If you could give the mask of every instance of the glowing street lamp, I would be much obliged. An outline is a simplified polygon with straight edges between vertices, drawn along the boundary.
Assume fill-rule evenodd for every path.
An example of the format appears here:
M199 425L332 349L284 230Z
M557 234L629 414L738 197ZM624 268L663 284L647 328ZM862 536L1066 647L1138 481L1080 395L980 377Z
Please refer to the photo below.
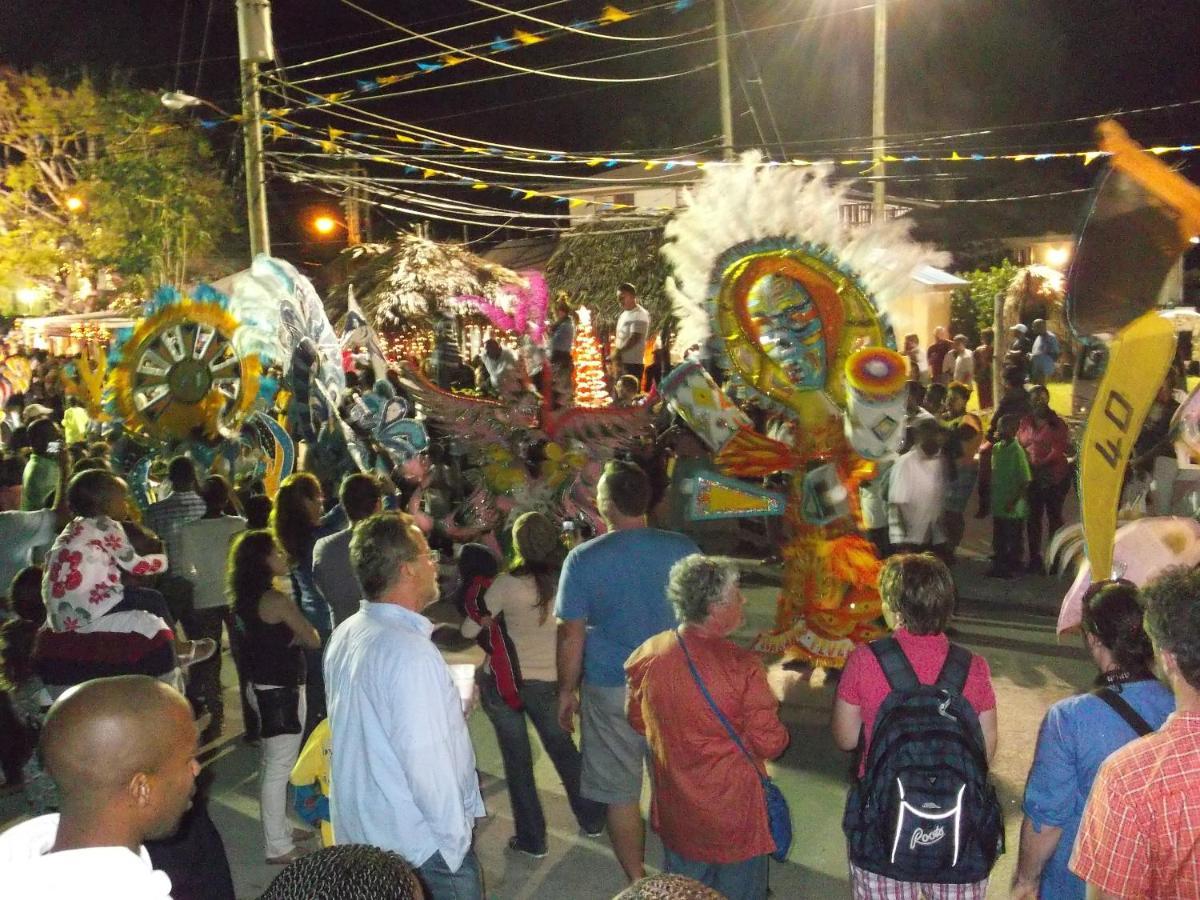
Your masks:
M84 203L82 199L76 196L68 196L65 201L65 205L68 211L73 212L79 212L84 207Z
M328 215L320 215L313 219L312 224L313 229L320 235L327 236L333 233L339 225L336 219Z

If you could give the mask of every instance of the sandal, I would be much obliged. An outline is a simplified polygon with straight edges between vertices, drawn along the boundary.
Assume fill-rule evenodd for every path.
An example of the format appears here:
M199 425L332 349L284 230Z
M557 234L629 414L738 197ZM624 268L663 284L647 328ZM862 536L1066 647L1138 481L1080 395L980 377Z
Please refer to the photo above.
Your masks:
M197 641L185 641L177 643L177 652L180 668L186 668L211 658L217 650L216 642L208 637Z

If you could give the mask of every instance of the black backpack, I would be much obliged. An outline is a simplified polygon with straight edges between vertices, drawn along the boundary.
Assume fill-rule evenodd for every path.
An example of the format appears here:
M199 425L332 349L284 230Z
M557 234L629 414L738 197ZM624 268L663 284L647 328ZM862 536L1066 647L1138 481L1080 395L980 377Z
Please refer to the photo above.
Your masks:
M994 787L990 784L983 737L976 713L962 695L972 654L953 643L935 685L922 685L895 637L886 637L870 644L892 689L877 713L864 775L850 790L843 822L851 863L860 868L898 881L947 884L972 883L987 877L1004 846L1003 818Z

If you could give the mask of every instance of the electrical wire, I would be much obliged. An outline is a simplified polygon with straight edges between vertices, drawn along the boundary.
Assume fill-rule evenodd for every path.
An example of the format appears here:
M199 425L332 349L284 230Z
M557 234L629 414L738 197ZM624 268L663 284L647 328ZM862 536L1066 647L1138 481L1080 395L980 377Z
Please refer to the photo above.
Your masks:
M572 81L601 82L644 83L664 80L700 70L694 69L683 73L615 79L592 76L568 75L552 69L537 69L509 63L492 56L478 54L419 33L369 10L350 0L338 0L344 5L381 22L390 25L403 33L418 37L453 54L488 63L492 65L519 73Z
M600 31L595 31L562 24L530 15L525 11L513 10L480 0L468 0L471 4L495 11L500 11L505 15L549 26L555 29L599 39L632 42L647 42L672 40L705 30L710 30L713 26L709 25L704 27L670 35L648 36L629 36L615 35ZM676 5L672 3L664 5Z
M748 39L743 36L743 38L753 71L754 77L753 81L758 85L768 119L774 133L777 146L782 156L786 157L786 152L783 148L783 139L766 88L764 78L752 45ZM732 0L731 6L734 14L734 18L740 33L745 33L745 24L742 18L737 0ZM747 102L751 103L747 92L743 88L747 98ZM764 147L767 141L763 137Z
M352 76L378 69L410 64L436 57L438 55L426 53L407 59L376 64L329 74L310 76L294 81L295 85ZM409 36L358 51L349 51L336 55L342 57L368 52L385 47L407 43L424 38L426 34L432 36L448 33L466 28L475 27L503 19L503 14L475 21L452 26L416 36ZM571 0L554 0L533 8L538 9L560 5ZM478 49L490 47L491 41L472 45L470 49ZM288 67L294 70L308 65L306 62Z
M408 43L419 38L412 35L370 46L342 52L317 59L305 61L291 65L290 69L300 69L351 56ZM505 16L495 16L466 23L462 23L432 32L430 34L439 34L471 27L475 27L505 18ZM538 10L566 4L573 0L551 0L530 8L534 10ZM385 32L392 32L392 28L374 30L365 33L374 34ZM443 16L426 22L434 22L444 20L453 16Z

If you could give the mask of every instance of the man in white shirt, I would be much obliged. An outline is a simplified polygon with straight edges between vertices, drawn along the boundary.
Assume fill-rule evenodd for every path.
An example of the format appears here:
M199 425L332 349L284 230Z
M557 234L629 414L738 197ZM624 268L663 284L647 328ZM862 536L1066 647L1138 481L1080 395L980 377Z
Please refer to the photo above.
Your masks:
M968 347L968 340L966 336L959 334L954 339L954 347L946 356L944 362L944 372L950 382L959 382L969 387L973 384L975 367L973 353Z
M383 512L357 524L350 545L351 563L367 602L335 630L325 653L324 664L333 749L330 807L332 827L340 843L365 843L397 852L413 865L432 900L483 900L482 870L471 846L475 819L487 815L479 789L475 758L458 691L445 662L430 638L435 626L420 612L438 599L437 562L420 529L408 515Z
M941 516L948 474L947 461L941 452L946 434L935 419L918 419L914 425L915 437L914 446L897 460L889 474L888 504L889 537L894 552L919 552L930 550L945 549L946 537L941 525Z
M189 807L200 768L196 759L197 733L189 703L172 688L148 676L124 676L90 681L65 695L50 710L39 744L47 770L59 788L61 813L28 820L0 835L0 875L6 900L82 897L96 900L171 900L171 880L164 872L155 870L142 842L171 836Z
M648 311L637 302L635 287L629 283L623 283L618 290L618 296L623 310L617 320L616 331L611 354L611 359L618 367L618 375L625 374L633 375L640 380L643 374L645 349L649 334L650 318Z
M211 721L203 736L202 743L207 743L222 732L224 717L224 706L221 678L222 655L220 651L223 626L233 628L230 605L225 593L225 567L233 538L246 529L246 520L240 516L226 514L232 500L232 489L224 477L216 475L207 478L199 492L207 508L204 517L181 526L176 540L177 556L169 562L177 574L192 585L192 606L184 612L181 621L190 640L213 639L218 651L210 658L191 667L188 673L188 696L198 710L211 714Z

